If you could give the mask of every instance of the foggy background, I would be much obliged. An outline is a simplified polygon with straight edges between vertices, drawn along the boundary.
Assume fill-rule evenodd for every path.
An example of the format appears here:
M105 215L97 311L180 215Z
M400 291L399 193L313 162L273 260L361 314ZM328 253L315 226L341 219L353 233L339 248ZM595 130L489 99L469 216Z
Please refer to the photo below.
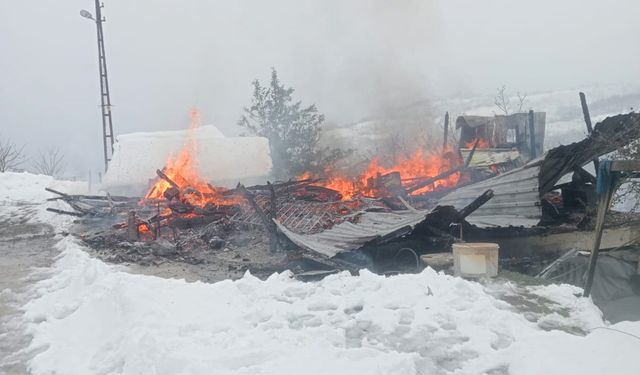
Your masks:
M271 66L276 68L283 82L297 90L294 96L307 104L315 103L330 123L348 123L417 101L492 94L504 83L512 91L532 92L613 83L640 85L640 54L638 50L640 2L636 0L591 1L435 0L363 1L236 0L220 1L192 0L105 0L104 27L115 133L187 128L189 109L194 105L202 111L203 123L213 123L229 136L240 132L235 123L250 100L252 79L268 80ZM29 157L51 147L63 149L67 160L67 174L85 177L90 169L95 173L102 168L102 142L95 24L79 16L80 8L94 13L93 0L0 1L0 140L9 139L25 146Z

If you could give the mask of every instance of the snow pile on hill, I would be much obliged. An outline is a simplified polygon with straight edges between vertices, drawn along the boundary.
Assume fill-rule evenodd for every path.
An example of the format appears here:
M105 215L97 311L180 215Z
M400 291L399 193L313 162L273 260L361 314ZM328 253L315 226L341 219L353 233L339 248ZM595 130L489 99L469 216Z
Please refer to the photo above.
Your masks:
M569 286L529 287L519 290L515 285L496 281L485 285L439 274L428 268L422 274L385 277L364 271L357 278L344 272L315 283L304 283L291 279L289 274L275 274L264 282L248 274L240 280L206 284L131 274L90 257L70 238L58 243L63 252L51 271L51 277L34 286L36 297L24 307L28 331L35 337L30 348L42 351L28 365L34 374L286 374L301 373L308 374L566 374L637 373L636 353L640 341L630 336L602 328L583 336L579 333L603 326L599 311L589 300L573 295L580 290ZM622 323L611 327L640 335L640 324Z

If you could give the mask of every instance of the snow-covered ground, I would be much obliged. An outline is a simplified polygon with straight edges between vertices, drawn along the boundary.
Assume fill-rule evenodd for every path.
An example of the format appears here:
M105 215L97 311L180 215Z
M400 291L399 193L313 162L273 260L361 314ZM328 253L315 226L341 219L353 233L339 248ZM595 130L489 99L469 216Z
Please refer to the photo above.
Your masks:
M344 273L328 277L319 282L305 283L292 279L288 273L276 274L263 282L249 274L239 280L210 284L132 274L126 268L106 264L89 256L74 238L58 236L56 245L61 252L52 267L33 271L40 276L24 295L30 297L21 308L20 325L33 339L28 348L15 348L32 354L26 367L34 374L328 374L615 374L637 374L639 366L635 354L640 346L640 323L624 322L609 326L590 300L578 297L580 290L567 285L525 286L501 280L478 283L440 274L428 269L420 274L383 277L364 271L357 277ZM10 173L0 175L0 208L4 216L20 214L23 202L32 202L31 221L45 220L61 232L69 222L45 213L47 193L42 190L45 186L60 184L47 177Z

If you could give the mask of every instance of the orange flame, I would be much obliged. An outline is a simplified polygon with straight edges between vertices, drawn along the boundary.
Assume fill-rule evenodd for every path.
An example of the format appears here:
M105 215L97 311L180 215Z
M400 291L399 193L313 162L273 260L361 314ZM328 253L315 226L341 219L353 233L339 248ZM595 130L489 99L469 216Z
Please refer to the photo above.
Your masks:
M316 184L338 191L346 201L359 195L372 196L376 194L368 186L368 179L394 172L399 172L404 183L414 179L422 179L434 177L457 166L457 160L444 154L427 153L419 149L409 156L401 158L391 167L386 167L382 165L378 157L370 161L365 171L355 178L351 178L346 175L335 171L330 168L325 171L326 178ZM419 195L442 188L456 186L460 179L460 172L455 173L411 193L411 195ZM317 177L308 172L299 177L302 179L307 178Z
M224 194L227 189L220 187L214 187L201 178L198 171L197 158L197 141L194 132L201 124L200 112L194 108L190 113L191 120L188 130L188 137L187 142L183 147L177 157L169 156L165 167L163 171L168 177L178 185L181 191L181 199L187 203L202 207L209 203L217 205L237 203L240 197L225 197ZM148 199L165 199L164 193L171 187L171 184L163 179L158 179L145 196Z
M484 138L480 138L478 139L474 139L469 142L465 143L465 148L471 149L474 147L476 140L478 140L478 144L476 148L477 149L486 149L491 148L491 144L485 139Z

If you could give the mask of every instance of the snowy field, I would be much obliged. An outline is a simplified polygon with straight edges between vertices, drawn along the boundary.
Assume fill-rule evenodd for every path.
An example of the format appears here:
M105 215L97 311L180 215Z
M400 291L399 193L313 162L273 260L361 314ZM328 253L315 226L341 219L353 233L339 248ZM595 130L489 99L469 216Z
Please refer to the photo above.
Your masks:
M25 294L18 323L33 339L28 347L16 349L29 354L27 367L34 374L435 374L638 374L638 364L635 355L640 347L640 323L622 322L612 326L603 321L599 310L589 300L577 296L582 291L570 286L524 286L498 280L477 283L440 274L428 269L420 274L383 277L364 271L358 276L341 273L310 284L293 280L288 273L275 274L264 282L248 274L240 280L210 284L132 274L121 266L108 265L89 256L74 238L58 236L56 246L62 251L51 268L34 270L40 276ZM22 215L24 202L31 202L30 221L46 220L62 232L70 222L47 214L45 186L63 184L48 177L14 173L0 174L0 208L3 216Z

